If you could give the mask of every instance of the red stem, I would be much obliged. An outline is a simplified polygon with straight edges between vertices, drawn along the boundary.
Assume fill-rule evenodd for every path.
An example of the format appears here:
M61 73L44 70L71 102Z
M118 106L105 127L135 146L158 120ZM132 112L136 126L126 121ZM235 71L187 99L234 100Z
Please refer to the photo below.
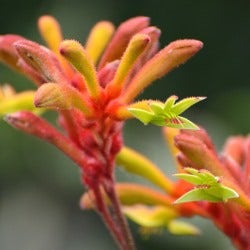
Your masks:
M118 245L121 250L129 250L126 245L127 245L123 235L120 231L116 224L115 224L108 208L104 200L99 186L95 186L97 187L93 189L94 196L95 194L96 207L104 222L108 228L111 233L113 237L116 241Z
M120 229L124 238L125 238L126 246L124 249L125 250L135 250L135 246L132 235L128 226L128 224L122 212L121 206L115 188L115 184L113 178L111 177L110 179L105 182L104 183L104 188L111 202L111 205L113 209L115 220L116 218L116 222Z

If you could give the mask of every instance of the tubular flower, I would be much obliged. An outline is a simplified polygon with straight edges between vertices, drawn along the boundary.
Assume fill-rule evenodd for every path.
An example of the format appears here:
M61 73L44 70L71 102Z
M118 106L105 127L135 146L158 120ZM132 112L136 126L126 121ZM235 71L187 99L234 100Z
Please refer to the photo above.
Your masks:
M144 232L151 233L165 227L173 234L195 234L200 233L198 229L191 225L178 219L182 217L189 217L198 215L213 221L216 226L229 237L236 248L241 250L250 249L250 240L249 236L250 220L250 199L249 195L250 189L249 177L250 169L249 159L250 147L250 137L237 136L231 137L226 141L222 153L218 154L208 134L204 129L194 130L180 130L165 127L163 130L164 136L168 144L177 166L178 174L174 175L181 180L174 181L170 180L156 165L146 158L138 153L128 148L123 148L116 157L117 164L132 173L143 177L162 190L160 191L140 184L124 183L117 183L116 187L118 195L122 203L125 214L142 227ZM92 193L82 195L81 203L82 207L87 208L91 207L90 198Z
M228 202L207 202L203 201L200 205L208 214L208 216L215 224L222 231L229 237L238 249L250 249L250 240L249 236L250 220L250 184L249 180L250 166L249 162L250 144L250 137L237 136L231 137L226 141L224 148L221 154L217 154L211 141L205 130L197 131L186 131L182 130L175 138L175 145L180 151L177 157L180 165L184 167L189 166L196 169L204 169L217 176L219 176L220 183L224 184L228 187L232 188L238 193L238 197L228 200Z
M249 236L250 220L250 202L249 193L250 189L249 176L249 168L250 137L236 136L229 138L226 142L222 153L218 154L210 138L204 129L196 130L179 130L172 128L164 128L163 132L177 165L178 174L174 174L181 180L174 181L170 180L156 165L144 156L125 146L118 154L116 160L118 166L122 167L132 174L138 175L155 185L157 189L134 183L116 183L116 190L122 205L123 212L132 220L140 226L142 234L149 234L156 233L166 227L171 234L177 234L196 235L200 233L199 229L185 221L179 219L185 217L200 216L209 219L223 232L229 237L237 249L241 250L250 249L250 240ZM93 192L89 191L82 196L80 203L83 209L88 209L93 208ZM107 195L103 192L102 194L106 203L111 205Z
M29 91L24 91L21 93L16 93L16 91L10 86L11 85L5 84L1 86L0 87L0 117L1 117L7 114L21 110L27 110L31 111L35 113L39 113L43 110L41 109L37 109L33 104L34 95L34 91L28 90Z
M155 80L163 76L173 69L186 61L202 48L202 42L190 39L178 40L159 50L159 43L160 29L149 25L149 18L143 16L132 18L124 22L116 29L111 22L104 21L97 23L92 29L84 46L76 40L63 40L63 36L58 22L52 16L42 16L38 22L39 31L49 48L16 35L4 35L0 37L0 59L9 66L33 80L38 87L34 99L34 105L38 108L53 109L59 113L58 121L64 132L63 134L43 119L28 111L21 111L7 115L4 119L14 127L52 143L79 165L83 182L94 195L96 208L99 212L122 249L133 249L133 243L122 214L115 190L113 171L116 156L123 146L122 133L122 126L124 121L134 117L128 108L139 109L139 119L145 113L145 109L152 108L151 120L156 121L158 114L161 118L163 125L165 120L167 124L176 123L184 126L187 121L182 118L176 118L179 114L202 98L188 100L189 104L184 107L184 102L175 109L176 113L166 114L174 104L176 97L165 105L148 101L134 103L134 99L148 86ZM102 192L106 194L111 203L112 209L108 207L103 199ZM194 124L187 123L192 129ZM157 112L160 105L161 113Z

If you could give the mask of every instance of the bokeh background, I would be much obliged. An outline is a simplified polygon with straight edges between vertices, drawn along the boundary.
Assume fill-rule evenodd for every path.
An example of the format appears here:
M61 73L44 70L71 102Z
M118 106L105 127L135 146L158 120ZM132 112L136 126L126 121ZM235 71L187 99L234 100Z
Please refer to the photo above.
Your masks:
M162 46L177 38L194 38L202 40L205 45L201 52L187 63L157 82L143 93L144 97L158 98L162 100L173 93L182 97L193 95L205 96L209 97L187 114L193 121L206 127L220 151L226 137L232 134L245 134L249 133L250 118L249 114L250 94L249 82L250 78L249 62L250 54L250 1L246 0L233 1L229 0L206 1L166 0L128 1L106 0L79 1L69 0L32 0L20 1L0 0L0 33L16 33L41 42L36 26L37 18L43 14L52 14L59 20L63 28L65 37L84 41L92 25L99 20L107 19L117 24L130 17L138 15L150 16L153 24L159 27L163 32L161 40ZM78 202L83 190L79 178L77 167L57 150L51 146L11 128L0 120L0 250L7 250L111 250L116 248L110 236L100 220L93 211L81 211ZM184 249L197 249L210 250L233 249L230 242L209 222L195 217L192 222L201 227L203 234L197 237L175 237L166 232L146 238L140 237L137 225L131 224L139 250ZM125 142L147 155L171 175L175 170L162 139L161 133L158 128L144 126L135 121L129 121L125 127ZM18 91L34 87L29 81L0 65L0 83L13 83ZM118 169L118 179L142 181Z

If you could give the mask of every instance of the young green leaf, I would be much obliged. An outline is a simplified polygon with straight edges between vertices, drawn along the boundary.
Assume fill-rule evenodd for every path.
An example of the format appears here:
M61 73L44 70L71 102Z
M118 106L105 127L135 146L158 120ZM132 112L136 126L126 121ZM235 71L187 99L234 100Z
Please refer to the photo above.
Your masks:
M172 108L172 112L173 112L178 115L184 112L185 111L193 105L205 99L207 97L187 97L189 98L185 98L178 102L179 103L174 104Z
M127 110L135 117L141 121L145 124L151 123L157 126L163 126L175 128L180 129L198 129L198 126L197 126L189 120L179 115L191 106L200 101L204 99L204 97L194 97L186 98L176 104L175 105L175 101L179 98L173 95L168 98L165 103L158 101L151 101L153 100L148 101L147 105L145 106L134 108L131 107Z
M186 181L193 184L197 185L201 185L202 183L201 178L198 177L198 176L185 173L182 173L178 174L173 175L177 177L178 177L178 178Z
M169 112L173 106L175 102L178 98L178 96L174 95L173 95L169 97L164 104L164 110L165 112Z
M196 187L183 195L175 201L175 204L186 202L198 201L221 202L225 202L229 199L239 197L238 193L234 190L228 187L221 184L219 178L220 177L215 176L208 171L203 169L204 170L198 170L191 168L184 168L188 172L186 173L174 174L179 178L195 185Z
M177 204L186 202L201 201L205 201L216 202L223 201L212 195L210 195L206 192L204 188L197 188L192 190L191 190L182 196L173 203Z
M177 117L170 118L170 119L165 121L165 126L179 129L192 129L196 130L200 128L199 127L189 120L188 119L181 116L177 116Z
M154 115L154 114L148 111L142 109L136 108L129 108L129 111L139 120L146 125L153 119Z
M159 115L163 113L163 109L164 107L162 103L160 102L151 102L150 105L149 105L152 110L155 114L159 114Z

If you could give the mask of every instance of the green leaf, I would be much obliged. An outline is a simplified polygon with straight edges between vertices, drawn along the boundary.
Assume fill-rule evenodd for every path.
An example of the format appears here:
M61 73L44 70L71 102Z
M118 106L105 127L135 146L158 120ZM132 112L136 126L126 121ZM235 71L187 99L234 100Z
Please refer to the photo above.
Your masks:
M225 203L228 199L232 198L236 198L239 197L238 193L234 190L228 187L221 185L220 184L220 188L216 187L212 187L207 190L206 189L207 194L219 199L220 201L224 201Z
M197 176L184 173L179 173L181 174L175 174L174 176L178 177L178 178L186 181L193 184L197 185L201 185L201 179Z
M178 115L178 119L181 121L180 125L182 126L177 128L188 129L192 129L196 130L199 129L198 126L189 120L183 117L179 116Z
M145 110L137 108L129 108L128 110L138 119L143 123L146 125L153 119L154 115L154 114Z
M177 177L195 185L196 187L183 195L175 201L176 204L179 203L197 201L221 202L225 202L229 199L233 198L237 198L239 197L238 193L234 190L228 187L221 184L219 177L215 176L207 170L201 169L203 170L198 170L191 168L184 168L188 173L175 174Z
M156 116L154 116L150 122L152 124L158 126L166 126L167 122L166 124L166 118L164 116L160 115Z
M164 104L164 110L165 112L169 112L172 108L175 102L178 98L178 96L173 95L169 97Z
M152 102L151 104L150 102L150 107L155 114L161 114L163 113L163 109L164 107L162 103L160 102Z
M194 97L186 98L176 104L175 105L175 101L179 98L173 95L168 98L165 103L158 101L145 101L145 105L141 107L132 108L128 108L128 111L132 113L132 115L141 121L145 124L151 123L157 126L163 126L175 128L180 129L198 129L198 126L197 126L189 120L178 115L183 112L191 106L200 101L204 99L204 97Z
M182 113L192 106L193 105L205 99L207 97L188 97L183 99L173 106L172 111L173 112L178 115Z
M208 194L205 189L200 188L196 188L196 189L191 190L179 198L173 203L177 204L186 202L201 201L205 201L216 202L223 201L223 200L218 198L218 197Z
M179 129L199 129L198 126L193 123L189 120L183 117L179 116L171 118L165 120L165 126Z

